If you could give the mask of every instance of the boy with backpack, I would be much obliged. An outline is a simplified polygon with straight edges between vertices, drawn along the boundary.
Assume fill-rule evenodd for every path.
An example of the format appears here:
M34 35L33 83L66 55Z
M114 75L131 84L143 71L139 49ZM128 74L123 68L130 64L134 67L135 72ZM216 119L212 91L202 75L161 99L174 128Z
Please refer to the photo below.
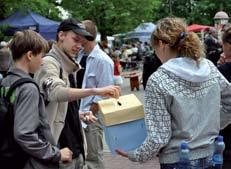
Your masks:
M29 30L19 32L16 32L10 44L10 48L14 62L13 66L9 71L6 77L1 81L0 86L0 130L1 134L0 143L0 165L5 169L43 169L47 168L52 169L57 169L60 162L70 162L72 159L72 153L67 147L60 150L55 146L55 142L52 136L48 121L42 96L40 95L39 88L30 76L29 73L34 73L41 67L43 54L47 52L48 46L47 42L36 32Z

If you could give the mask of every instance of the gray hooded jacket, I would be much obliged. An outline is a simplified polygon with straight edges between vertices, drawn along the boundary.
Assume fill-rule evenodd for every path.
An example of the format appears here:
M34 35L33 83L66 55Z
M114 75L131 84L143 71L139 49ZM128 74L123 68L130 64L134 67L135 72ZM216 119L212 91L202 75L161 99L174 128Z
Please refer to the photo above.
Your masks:
M182 140L189 142L190 154L190 160L202 158L211 156L213 152L212 145L216 136L219 134L220 127L223 127L231 122L231 87L228 81L224 78L213 64L206 59L203 59L198 63L190 58L182 57L180 58L171 59L164 64L149 78L145 95L145 122L148 135L146 139L140 147L133 151L129 152L129 158L134 161L146 161L159 153L160 163L174 163L179 161L178 152Z
M30 158L24 169L44 169L48 168L53 169L57 168L60 158L60 153L59 149L55 146L55 142L52 136L50 128L47 119L47 115L45 111L45 107L41 96L37 88L34 84L30 83L26 83L21 86L17 87L16 90L14 104L14 136L16 141L27 154L31 157ZM31 78L28 74L19 69L13 68L9 70L14 75L9 75L1 82L5 86L9 86L13 84L17 79L24 77Z

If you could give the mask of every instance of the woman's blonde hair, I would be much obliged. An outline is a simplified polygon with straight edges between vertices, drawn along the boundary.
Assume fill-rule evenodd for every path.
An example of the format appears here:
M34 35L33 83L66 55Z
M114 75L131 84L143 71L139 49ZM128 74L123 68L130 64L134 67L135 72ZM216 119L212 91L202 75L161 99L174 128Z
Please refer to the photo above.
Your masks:
M196 60L196 61L205 56L204 51L204 47L196 33L190 32L187 31L187 26L183 19L177 18L168 17L158 21L156 29L153 32L151 38L151 42L152 46L154 46L158 45L160 39L163 43L169 44L169 45L173 50L177 50L179 56L188 57L193 59Z

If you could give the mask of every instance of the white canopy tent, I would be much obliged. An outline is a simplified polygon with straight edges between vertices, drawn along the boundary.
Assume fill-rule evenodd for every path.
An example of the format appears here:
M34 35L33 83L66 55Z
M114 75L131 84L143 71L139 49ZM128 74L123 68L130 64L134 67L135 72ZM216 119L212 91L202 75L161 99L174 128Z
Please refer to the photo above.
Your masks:
M139 25L139 26L134 29L134 31L128 33L128 38L131 39L138 39L143 42L148 42L150 41L151 33L155 30L156 26L156 25L150 22L146 22L148 23L143 23Z

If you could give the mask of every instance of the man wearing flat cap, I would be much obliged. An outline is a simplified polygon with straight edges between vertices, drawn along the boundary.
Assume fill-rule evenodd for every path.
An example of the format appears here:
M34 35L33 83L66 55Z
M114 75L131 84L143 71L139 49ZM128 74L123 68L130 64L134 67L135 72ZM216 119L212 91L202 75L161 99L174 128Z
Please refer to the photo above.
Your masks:
M84 97L92 95L109 96L118 97L119 93L119 89L114 86L110 86L101 88L81 89L70 87L69 75L70 75L82 67L73 59L77 54L81 47L80 39L82 38L86 39L90 41L94 40L93 36L88 32L86 30L84 25L80 22L74 19L67 19L62 22L59 26L56 37L57 43L54 43L50 51L46 55L43 59L43 64L41 68L34 76L35 81L37 82L44 97L48 119L52 134L57 144L61 146L60 141L62 131L66 126L66 114L68 118L69 113L69 109L68 102L72 102ZM65 137L65 139L73 140L74 139L76 140L76 144L68 145L73 152L72 162L67 164L63 163L60 164L60 168L71 169L83 169L83 160L84 156L83 152L82 147L83 142L81 132L81 126L78 118L84 119L85 115L84 113L79 115L76 122L80 124L74 129L78 134L72 131L68 134L69 138ZM78 135L80 138L75 139ZM69 124L70 128L72 124ZM68 144L66 141L63 141Z

